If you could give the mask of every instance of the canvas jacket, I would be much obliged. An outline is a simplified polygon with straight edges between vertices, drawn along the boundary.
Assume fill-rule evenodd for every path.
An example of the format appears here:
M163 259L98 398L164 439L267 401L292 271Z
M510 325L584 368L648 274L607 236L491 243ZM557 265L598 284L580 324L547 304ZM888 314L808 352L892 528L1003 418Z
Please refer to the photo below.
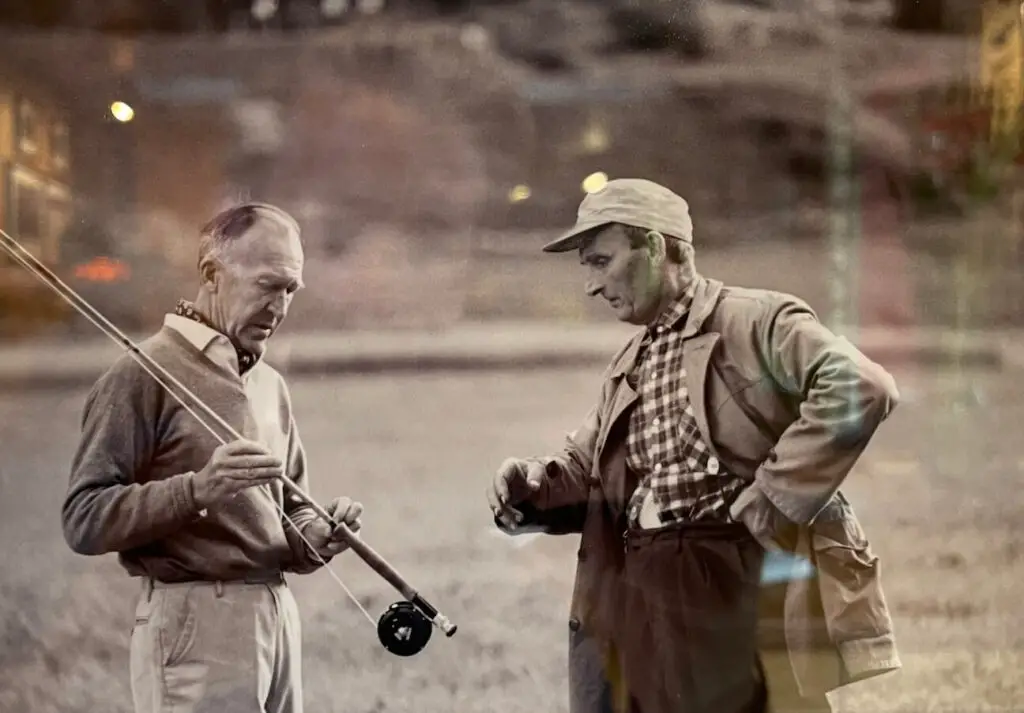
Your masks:
M876 430L897 404L898 394L893 377L846 341L827 330L806 303L787 294L732 287L704 277L698 279L694 303L684 328L686 381L701 434L721 463L762 490L790 528L776 542L811 561L815 577L786 584L777 619L762 617L761 646L787 649L796 680L804 693L820 692L900 668L892 623L881 585L879 563L851 507L838 489ZM553 534L581 534L570 621L574 642L590 639L586 646L573 646L571 657L597 644L603 651L615 636L626 505L638 479L626 468L626 436L629 413L638 396L629 379L642 337L641 331L616 354L604 375L600 399L577 430L568 435L563 452L543 459L546 481L525 506L526 522ZM570 661L570 686L590 685L572 678L593 662ZM576 698L573 711L588 710L588 704Z

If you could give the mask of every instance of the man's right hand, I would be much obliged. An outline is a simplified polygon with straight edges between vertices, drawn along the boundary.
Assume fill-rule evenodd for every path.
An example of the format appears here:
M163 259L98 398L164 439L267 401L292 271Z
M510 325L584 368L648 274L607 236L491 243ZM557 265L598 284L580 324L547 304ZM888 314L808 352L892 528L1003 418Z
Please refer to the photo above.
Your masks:
M214 452L206 466L193 478L193 496L199 509L205 509L214 504L233 497L243 490L271 482L284 476L283 463L264 446L258 443L246 440L238 440L219 446Z
M521 459L509 458L499 468L487 493L489 505L496 518L509 530L515 530L523 518L523 514L512 506L525 501L540 490L546 476L545 468L540 462Z

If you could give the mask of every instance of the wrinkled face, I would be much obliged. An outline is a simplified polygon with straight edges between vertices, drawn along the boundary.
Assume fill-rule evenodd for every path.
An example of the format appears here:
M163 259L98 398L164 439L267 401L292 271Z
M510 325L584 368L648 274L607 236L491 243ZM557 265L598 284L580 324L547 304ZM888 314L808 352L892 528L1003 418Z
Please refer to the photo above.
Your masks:
M660 309L664 277L660 268L663 260L650 245L632 248L628 237L620 225L613 225L601 231L583 243L580 249L581 263L587 268L586 293L590 296L600 296L606 299L620 321L640 325L649 323L658 315Z
M293 229L276 221L265 219L256 223L246 234L227 246L213 264L213 269L205 268L203 276L213 295L214 319L236 345L260 357L264 353L267 341L285 319L295 292L303 287L302 272L304 260L300 239Z

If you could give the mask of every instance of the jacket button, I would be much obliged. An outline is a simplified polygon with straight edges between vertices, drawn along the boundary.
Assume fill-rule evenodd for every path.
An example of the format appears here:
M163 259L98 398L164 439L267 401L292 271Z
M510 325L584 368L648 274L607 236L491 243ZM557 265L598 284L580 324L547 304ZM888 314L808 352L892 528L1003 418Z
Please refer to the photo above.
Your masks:
M569 627L572 632L577 632L580 628L580 622L578 618L573 617L569 621Z

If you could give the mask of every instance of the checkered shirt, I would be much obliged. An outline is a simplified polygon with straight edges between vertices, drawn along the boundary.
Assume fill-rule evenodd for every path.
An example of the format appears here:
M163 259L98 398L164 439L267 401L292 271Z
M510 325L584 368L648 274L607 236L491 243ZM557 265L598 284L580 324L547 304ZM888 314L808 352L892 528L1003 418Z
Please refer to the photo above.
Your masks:
M631 500L628 513L632 524L637 524L643 499L652 490L660 519L664 526L680 520L691 521L702 519L729 520L728 504L743 482L728 473L711 452L701 436L688 394L683 359L683 329L693 298L692 289L679 299L649 327L641 345L634 376L638 384L638 401L630 417L627 441L629 467L641 477L640 483Z

